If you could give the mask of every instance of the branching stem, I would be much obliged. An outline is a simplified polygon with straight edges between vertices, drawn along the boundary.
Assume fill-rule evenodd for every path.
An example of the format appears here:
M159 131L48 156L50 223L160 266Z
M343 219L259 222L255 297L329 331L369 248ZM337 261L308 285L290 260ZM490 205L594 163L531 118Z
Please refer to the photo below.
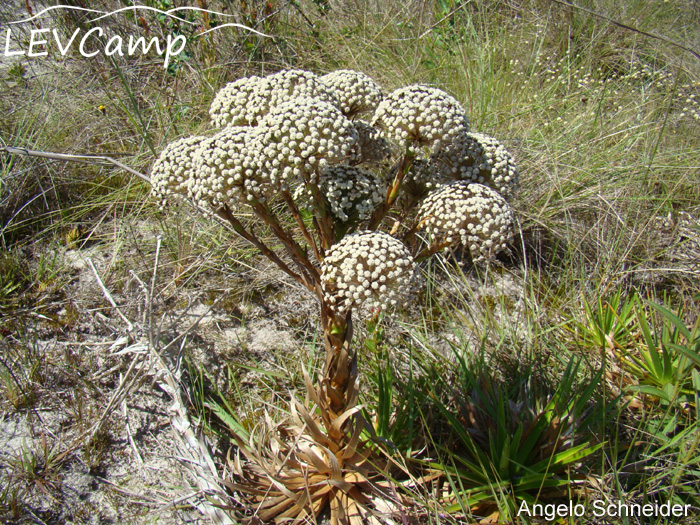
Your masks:
M415 263L418 263L426 259L439 252L443 249L452 245L452 242L446 242L438 243L440 242L435 242L426 248L417 255L414 259Z
M404 178L411 166L415 156L407 147L406 151L399 166L397 173L391 185L388 189L385 201L377 208L373 214L368 227L371 230L375 230L379 225L393 205L397 198Z
M286 203L288 208L295 219L306 240L313 250L316 257L319 262L323 260L323 257L318 249L318 245L306 226L299 210L292 197L287 190L283 190L282 195Z
M260 252L273 262L288 275L311 291L315 293L315 288L312 283L309 283L305 277L291 270L285 262L281 260L277 254L266 245L252 232L247 231L237 218L233 214L228 206L224 206L216 210L216 214L224 219L231 224L234 230L245 239L255 246Z
M315 290L314 283L320 281L320 276L318 270L309 260L306 252L282 226L275 215L266 204L258 202L253 206L253 210L256 216L272 229L274 233L283 243L289 255L299 267L302 272L302 276L308 283L307 288Z

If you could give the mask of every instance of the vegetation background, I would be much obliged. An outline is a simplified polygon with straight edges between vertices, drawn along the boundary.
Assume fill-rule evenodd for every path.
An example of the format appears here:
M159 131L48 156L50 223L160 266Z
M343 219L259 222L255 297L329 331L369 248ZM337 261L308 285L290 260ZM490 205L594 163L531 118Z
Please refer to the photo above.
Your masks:
M424 286L405 308L359 328L363 355L363 404L396 464L389 475L407 491L402 517L409 522L545 522L515 513L521 502L611 501L691 504L690 517L656 521L695 523L700 515L698 449L700 223L700 5L694 0L527 0L437 1L227 0L205 5L273 37L268 38L230 27L199 35L230 19L188 11L187 22L138 10L99 21L109 34L153 36L184 34L189 45L166 69L157 55L83 58L74 46L64 57L50 41L47 58L1 57L0 68L0 146L52 152L109 156L144 174L166 143L182 136L209 132L208 106L219 88L239 77L301 67L322 74L342 67L364 71L388 91L411 83L431 84L455 96L466 107L473 129L501 139L519 163L522 189L514 203L519 223L512 253L486 268L475 268L455 252L422 267ZM318 369L317 306L230 231L184 206L160 212L144 181L103 161L85 165L0 151L0 515L6 523L184 522L200 520L206 506L200 472L179 459L183 431L172 422L186 411L190 426L202 431L216 479L233 479L227 458L232 430L242 435L269 432L304 385L299 364ZM92 27L86 14L58 9L30 23L8 26L42 5L16 1L0 7L2 33L12 26L13 46L26 47L31 28L52 27L66 34ZM163 362L183 392L179 409L164 384ZM115 0L66 4L110 11L129 5ZM250 512L233 495L226 512L236 520ZM149 0L142 5L169 10L176 2ZM591 515L566 523L605 522Z

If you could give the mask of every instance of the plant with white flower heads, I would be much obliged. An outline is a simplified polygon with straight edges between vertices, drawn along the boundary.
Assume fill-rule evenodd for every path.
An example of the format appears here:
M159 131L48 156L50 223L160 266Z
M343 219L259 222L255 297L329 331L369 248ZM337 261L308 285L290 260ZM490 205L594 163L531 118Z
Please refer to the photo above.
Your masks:
M194 156L193 168L198 175L191 183L191 193L198 202L220 206L238 201L245 203L258 200L264 201L269 191L269 180L265 172L259 168L257 156L249 145L258 139L259 129L248 127L228 127L212 137L202 141Z
M198 177L198 172L194 168L196 153L202 142L208 138L204 136L192 136L179 139L169 144L154 163L151 172L151 180L152 192L163 207L166 203L168 196L172 194L183 194L190 198L195 197L191 190Z
M263 78L255 76L240 79L228 84L217 93L210 108L210 116L215 127L236 126L253 126L258 125L261 119L273 108L283 103L301 97L308 97L324 101L338 107L338 96L313 73L302 70L283 70L277 73Z
M373 168L378 168L387 167L385 164L390 160L392 153L390 143L382 135L380 131L365 122L359 121L354 121L355 128L358 133L360 155L356 162L365 166Z
M267 100L267 93L264 87L264 80L256 76L242 78L228 84L218 92L213 101L209 111L213 125L220 128L227 126L248 126L257 125L258 119L266 113L268 107Z
M371 124L385 132L387 136L400 145L407 147L414 153L419 153L422 147L434 150L444 144L451 143L461 135L469 131L469 123L463 108L455 98L438 89L425 86L409 86L395 90L378 105Z
M265 77L267 82L266 87L269 92L269 107L271 108L292 100L303 97L311 98L331 104L338 107L338 95L324 83L321 80L318 76L308 71L302 70L283 70L279 72Z
M306 97L300 97L273 107L260 123L260 141L253 147L259 147L259 155L261 166L265 171L273 187L286 189L291 181L315 182L318 175L326 166L345 163L358 155L358 135L353 125L337 108L323 101Z
M338 70L325 75L320 78L321 81L332 89L337 95L339 107L346 117L351 118L361 114L374 111L383 98L383 94L381 89L370 77L363 73L351 70Z
M321 174L320 185L322 194L335 219L341 223L357 224L367 219L378 205L383 201L386 191L386 185L379 179L371 173L359 167L344 165L328 166Z
M319 77L307 71L287 70L264 77L251 77L230 83L216 95L210 110L213 125L220 129L209 138L200 136L181 139L167 146L152 168L153 194L161 201L173 192L196 202L199 206L207 207L319 300L326 358L317 388L308 391L319 412L307 412L304 421L320 421L312 437L306 424L297 425L305 440L318 441L321 426L326 436L318 443L329 453L320 454L293 444L284 458L316 458L303 468L318 467L321 478L343 463L341 480L361 492L378 490L379 482L366 483L368 474L352 460L369 453L353 436L364 425L356 408L357 356L351 347L353 313L374 315L402 304L412 284L416 263L452 245L465 244L476 263L488 262L507 246L513 229L513 213L500 191L511 199L517 184L517 170L512 158L495 139L471 132L465 111L454 97L431 86L410 86L396 90L384 97L381 89L365 74L344 69ZM322 482L309 487L292 466L270 468L259 463L254 472L279 472L274 479L258 476L256 494L273 492L285 504L267 506L265 498L255 500L272 520L280 511L285 519L306 516L303 506L284 506L312 494L310 501L330 503L333 497ZM276 247L261 239L252 228L257 221L280 241ZM345 523L342 505L331 505L335 521ZM242 206L252 219L243 224L237 217ZM327 460L331 465L327 470L319 465ZM360 120L367 113L369 122Z

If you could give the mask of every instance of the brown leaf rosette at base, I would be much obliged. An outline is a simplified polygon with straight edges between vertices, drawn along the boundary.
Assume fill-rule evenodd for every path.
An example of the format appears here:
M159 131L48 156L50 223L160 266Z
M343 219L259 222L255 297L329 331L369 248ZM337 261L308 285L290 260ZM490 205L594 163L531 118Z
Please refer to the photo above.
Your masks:
M249 514L242 519L243 523L315 523L322 513L329 512L332 525L344 525L381 524L374 503L379 498L384 505L397 503L386 474L391 467L387 459L371 442L361 437L366 424L360 413L362 407L354 405L333 420L306 375L311 398L321 403L322 407L304 405L292 401L289 420L274 425L269 416L248 442L235 435L239 450L233 458L229 457L229 466L234 476L233 481L226 483L230 488L243 495Z

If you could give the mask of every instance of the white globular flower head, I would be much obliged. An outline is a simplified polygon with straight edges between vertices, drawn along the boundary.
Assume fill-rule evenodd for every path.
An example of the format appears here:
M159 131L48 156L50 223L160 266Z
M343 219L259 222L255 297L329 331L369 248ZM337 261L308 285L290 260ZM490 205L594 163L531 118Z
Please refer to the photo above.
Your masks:
M512 156L497 139L480 133L467 133L450 144L445 145L432 156L431 161L435 166L436 171L444 178L451 180L464 180L476 182L487 185L499 192L506 200L510 200L515 195L519 182L519 175L517 167Z
M406 173L401 187L402 191L415 198L421 198L425 196L427 192L435 188L440 184L447 182L444 178L439 175L430 162L424 159L419 158L413 160L410 167ZM393 180L398 170L398 166L389 172Z
M279 105L301 97L312 98L338 107L338 99L335 93L313 73L308 71L292 69L293 70L283 70L271 75L265 77L266 85L264 86L268 93L270 109Z
M321 267L321 278L325 301L338 313L343 314L355 307L374 308L384 308L397 305L410 290L414 272L414 262L408 250L404 244L387 233L375 231L361 231L346 236L327 251Z
M273 108L260 122L260 146L256 147L259 164L270 179L272 186L276 189L289 187L293 181L317 182L317 174L328 166L347 163L358 156L358 135L353 125L336 107L316 99L301 97L289 101Z
M274 107L298 97L308 97L317 99L338 106L338 99L334 92L320 81L319 77L309 71L297 70L283 70L262 78L255 76L242 78L228 84L218 92L210 108L210 114L213 125L217 127L234 126L256 126L265 115Z
M469 131L468 118L463 108L455 98L438 89L420 85L414 85L395 90L378 105L371 124L377 127L402 147L407 147L416 154L423 148L434 150L453 141L458 137Z
M250 126L257 125L259 118L267 112L269 107L268 92L265 88L267 82L266 79L254 76L239 79L229 83L216 94L209 111L212 123L215 127L236 126Z
M439 187L428 195L422 204L419 213L419 218L432 242L456 244L460 242L469 249L474 262L483 262L494 257L500 252L506 250L512 236L514 218L512 211L505 199L494 190L485 185L463 181L456 181Z
M341 222L356 224L368 218L379 204L383 202L386 192L386 186L370 172L357 167L341 165L327 167L321 174L320 179L321 192L329 206L332 214Z
M350 70L338 70L320 77L320 80L332 90L336 95L338 99L338 106L346 117L351 118L357 115L368 112L373 112L381 101L383 97L382 89L368 76L361 72Z
M191 136L179 139L167 145L153 164L151 171L151 180L152 192L159 201L161 206L166 205L167 196L171 194L178 194L193 198L190 188L192 182L198 175L195 169L195 153L205 139L205 136Z
M198 201L218 205L234 202L248 203L257 200L264 201L268 193L269 186L267 177L257 164L255 144L260 134L259 127L238 127L232 126L226 128L211 138L203 141L197 152L195 168L199 175L190 190Z

